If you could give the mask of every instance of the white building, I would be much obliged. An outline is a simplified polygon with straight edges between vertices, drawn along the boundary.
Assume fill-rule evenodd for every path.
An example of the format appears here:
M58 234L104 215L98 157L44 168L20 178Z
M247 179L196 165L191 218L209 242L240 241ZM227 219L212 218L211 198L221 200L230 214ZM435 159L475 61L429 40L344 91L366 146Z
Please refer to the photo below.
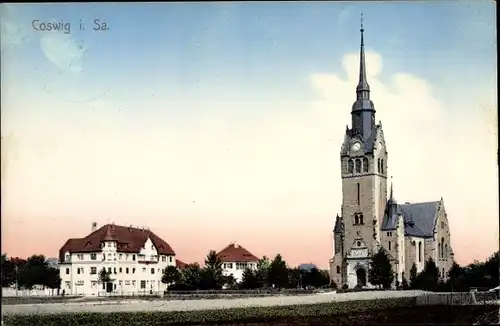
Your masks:
M62 247L59 252L61 288L67 294L97 295L106 292L129 294L163 291L166 287L161 281L163 270L168 266L176 266L175 253L168 243L149 230L110 224L105 225L98 229L96 223L92 223L92 233L85 237L69 239ZM103 267L110 273L111 282L104 284L99 283L99 273Z
M256 270L259 259L248 251L248 250L239 245L235 243L232 243L220 251L217 255L223 263L223 275L233 275L237 282L241 282L244 270L247 268L254 270Z

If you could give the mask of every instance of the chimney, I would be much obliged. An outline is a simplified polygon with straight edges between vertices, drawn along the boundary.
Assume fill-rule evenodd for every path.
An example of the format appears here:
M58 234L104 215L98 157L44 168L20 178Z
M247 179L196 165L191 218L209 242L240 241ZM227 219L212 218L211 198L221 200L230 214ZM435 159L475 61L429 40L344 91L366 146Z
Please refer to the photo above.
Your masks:
M239 248L239 246L235 241L234 244L234 248Z
M95 232L97 229L97 223L96 222L92 222L91 232Z

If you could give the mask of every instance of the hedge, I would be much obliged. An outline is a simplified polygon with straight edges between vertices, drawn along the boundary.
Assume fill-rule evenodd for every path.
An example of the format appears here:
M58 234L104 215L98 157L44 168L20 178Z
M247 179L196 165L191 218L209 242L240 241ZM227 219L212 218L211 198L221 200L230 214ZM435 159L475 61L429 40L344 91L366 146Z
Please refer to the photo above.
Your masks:
M179 311L171 312L165 311L141 312L80 313L48 314L16 315L4 315L4 324L9 326L30 325L58 326L63 325L73 326L94 325L107 326L146 325L150 326L159 325L188 325L234 323L265 322L280 319L281 321L292 320L299 317L319 317L340 315L393 308L412 307L415 303L415 298L389 298L391 299L373 300L345 301L315 304L286 306L256 307L193 311Z

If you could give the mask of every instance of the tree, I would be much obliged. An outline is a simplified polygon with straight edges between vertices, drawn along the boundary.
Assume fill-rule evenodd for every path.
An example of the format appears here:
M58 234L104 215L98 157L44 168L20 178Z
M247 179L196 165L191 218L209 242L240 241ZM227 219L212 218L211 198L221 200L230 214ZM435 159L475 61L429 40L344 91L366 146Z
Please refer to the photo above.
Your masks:
M394 279L394 275L390 261L384 249L382 247L376 254L372 256L368 275L368 279L371 284L382 287L385 289L389 289Z
M45 255L31 255L27 260L25 264L20 268L18 266L19 274L19 286L24 287L28 289L32 289L34 285L45 285L46 281L46 273L48 265L45 259Z
M222 270L222 262L214 250L211 250L207 256L205 260L205 267L202 272L202 287L205 289L220 289L223 287L225 280Z
M266 256L263 256L259 261L257 264L256 276L258 285L258 287L264 287L270 285L269 278L269 274L271 262L269 260Z
M289 268L288 271L289 284L288 287L293 288L301 288L303 287L303 283L304 277L302 276L306 273L305 272L298 268Z
M401 286L403 290L407 290L409 287L409 285L405 277L403 275L402 279Z
M269 275L268 275L270 283L274 285L275 287L280 288L286 287L288 284L288 269L285 262L282 258L280 254L277 254L273 260L270 265L269 271Z
M2 254L1 259L1 271L2 283L2 287L8 287L16 283L15 267L11 260L8 259L6 254Z
M106 270L107 269L103 267L99 272L98 277L98 282L102 284L106 284L112 282L111 276L111 272Z
M185 266L181 271L181 277L178 285L170 288L172 289L187 290L191 290L200 288L201 282L201 269L198 263L193 263Z
M437 291L440 279L440 273L438 268L436 264L432 258L429 258L426 262L423 271L417 275L416 282L416 288L423 290L432 291Z
M417 287L417 268L415 263L413 263L411 268L410 271L410 286L412 289L416 289Z
M162 283L169 285L170 284L177 283L179 282L181 278L181 274L177 268L176 266L167 266L165 269L161 279Z
M258 287L258 280L256 274L252 269L246 268L243 273L242 278L242 280L239 285L241 289L254 289Z

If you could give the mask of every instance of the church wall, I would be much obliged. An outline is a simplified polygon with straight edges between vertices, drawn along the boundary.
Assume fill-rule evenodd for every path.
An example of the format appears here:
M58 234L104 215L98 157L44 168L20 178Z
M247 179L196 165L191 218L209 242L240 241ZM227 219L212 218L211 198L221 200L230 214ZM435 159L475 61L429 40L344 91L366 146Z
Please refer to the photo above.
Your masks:
M447 274L453 263L452 258L450 254L451 250L451 237L450 232L449 225L443 203L438 211L436 224L435 231L435 250L436 264L440 271L441 275L443 274L443 268L444 270L444 275L446 280ZM443 247L446 249L441 250L441 239L443 239Z
M406 268L405 275L408 275L408 282L409 280L411 267L415 262L417 269L417 274L423 270L425 263L425 256L424 258L425 250L425 242L423 238L413 237L405 237L406 257ZM421 243L422 256L420 260L418 258L418 244Z

